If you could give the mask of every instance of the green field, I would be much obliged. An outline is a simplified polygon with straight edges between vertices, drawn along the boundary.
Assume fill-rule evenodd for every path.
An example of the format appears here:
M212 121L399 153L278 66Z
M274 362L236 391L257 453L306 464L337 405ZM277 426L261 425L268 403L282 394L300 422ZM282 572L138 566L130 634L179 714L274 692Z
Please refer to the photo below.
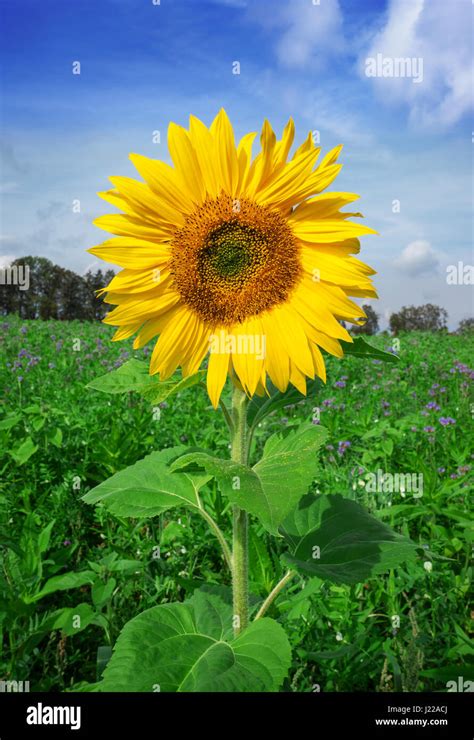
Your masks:
M118 518L81 501L82 494L151 451L181 443L210 449L223 458L229 454L224 419L211 406L205 391L194 386L155 408L136 395L107 395L85 387L90 381L134 356L143 358L146 349L134 354L130 342L111 343L112 330L98 323L25 321L10 317L2 320L0 342L4 359L0 368L1 405L0 566L0 631L2 635L1 680L29 680L31 691L78 689L96 681L124 623L149 606L185 599L203 583L230 584L217 541L210 536L205 522L182 510L143 521ZM255 435L257 452L270 432L318 417L329 433L327 448L321 451L319 474L313 490L350 497L420 545L417 561L354 586L334 585L297 576L276 600L269 615L283 623L290 638L294 662L283 691L445 691L447 680L473 679L468 596L472 542L469 497L472 493L473 443L473 336L413 333L399 337L400 362L394 365L348 357L344 361L328 358L328 380L316 395L266 418ZM255 601L261 601L283 575L279 542L253 521L251 533L251 590ZM417 483L415 489L371 492L369 482L376 473L409 473ZM225 532L230 530L230 509L213 482L202 493L205 505ZM383 350L392 346L388 335L369 339Z

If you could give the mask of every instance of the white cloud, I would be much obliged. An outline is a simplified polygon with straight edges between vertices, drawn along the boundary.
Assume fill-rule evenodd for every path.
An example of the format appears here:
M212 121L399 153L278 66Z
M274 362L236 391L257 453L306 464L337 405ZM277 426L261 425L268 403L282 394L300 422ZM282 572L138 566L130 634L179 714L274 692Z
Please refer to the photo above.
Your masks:
M249 16L265 29L282 31L275 48L277 58L282 65L292 68L301 68L311 65L313 69L319 69L326 63L327 59L340 51L344 44L342 26L343 19L338 0L321 0L320 5L309 0L293 0L275 3L274 0L261 0L249 9Z
M400 257L394 262L395 266L410 276L418 276L422 274L437 272L440 262L438 255L429 242L424 240L417 240L408 244L403 250Z
M0 269L2 269L9 266L16 258L14 255L0 255Z
M410 119L413 124L429 128L446 128L454 124L473 107L472 84L473 63L472 58L472 4L467 0L448 2L444 0L390 0L388 11L384 19L384 25L375 35L368 49L360 60L361 75L365 77L367 58L374 59L379 53L383 58L416 60L416 64L422 63L422 75L418 83L413 80L418 75L393 77L368 77L383 101L390 104L408 104L410 109Z

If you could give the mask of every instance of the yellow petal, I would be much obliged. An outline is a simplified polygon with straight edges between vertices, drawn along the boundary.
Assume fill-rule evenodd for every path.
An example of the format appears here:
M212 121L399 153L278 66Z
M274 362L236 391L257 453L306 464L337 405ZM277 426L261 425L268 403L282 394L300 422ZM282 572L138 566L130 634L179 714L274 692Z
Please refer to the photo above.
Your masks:
M129 294L141 293L155 289L159 286L162 287L170 277L169 269L163 267L162 269L152 268L154 269L137 270L125 269L119 272L103 290L103 292L111 292Z
M143 322L136 322L127 326L120 327L113 335L112 341L118 341L122 340L127 339L132 336L135 332L139 330Z
M251 162L252 147L256 134L254 131L243 136L238 146L237 152L239 168L239 180L236 195L240 194L248 175L250 162Z
M197 158L206 190L209 196L216 197L220 194L221 188L219 180L219 171L215 158L216 146L214 138L206 126L196 117L190 115L190 125L189 136Z
M183 128L171 122L168 129L168 146L171 158L182 179L186 180L196 202L201 204L205 198L206 192L202 175L196 155L187 131Z
M365 234L376 234L377 232L373 229L364 225L343 220L306 218L305 220L295 220L291 214L287 220L295 236L298 238L308 242L314 241L320 243L327 243L336 242L350 238L358 237Z
M193 196L192 190L188 187L185 180L180 177L179 173L166 163L160 160L153 159L132 153L129 157L140 174L148 184L151 189L159 198L178 209L183 213L188 213L193 209L196 202Z
M173 205L158 196L151 190L147 184L139 182L131 178L121 177L110 177L109 179L117 189L121 196L125 198L131 205L136 214L144 217L149 221L168 224L169 223L176 227L180 227L184 225L185 220L183 214Z
M88 252L107 262L113 263L119 266L134 269L140 269L153 268L163 266L170 260L171 254L169 245L165 244L160 245L155 243L130 237L116 237L118 238L108 240L99 245L89 248Z
M164 224L156 225L151 225L142 219L123 214L114 214L97 217L92 223L99 228L119 236L131 237L153 242L162 243L170 239L173 229L171 224L165 226Z
M261 319L266 339L266 354L265 367L274 385L282 392L286 391L289 381L289 371L290 361L289 356L281 337L281 329L278 323L274 321L273 312L269 312L262 314Z
M232 353L232 363L235 371L244 389L250 396L253 395L259 382L265 362L266 344L262 326L259 319L254 318L243 322L229 330L229 334L233 335L236 351Z
M221 393L226 381L229 365L230 356L228 352L210 352L209 359L207 377L207 389L212 405L216 409L218 405Z
M150 363L150 374L160 373L160 380L166 380L173 374L180 363L183 355L183 348L187 346L187 343L194 327L194 316L186 306L178 306L171 322L170 320L163 329L153 351Z
M179 302L180 298L179 294L173 290L145 299L131 299L118 294L111 294L107 295L107 302L114 304L115 303L120 304L106 315L103 321L108 324L119 326L131 323L140 319L145 320L157 317Z
M294 120L290 118L283 132L282 139L276 143L274 151L274 157L273 161L275 167L286 162L289 151L293 143L295 132Z
M232 126L225 110L221 109L211 125L210 131L213 136L216 143L216 160L215 165L219 174L219 185L228 195L235 196L239 179L239 171L237 153Z

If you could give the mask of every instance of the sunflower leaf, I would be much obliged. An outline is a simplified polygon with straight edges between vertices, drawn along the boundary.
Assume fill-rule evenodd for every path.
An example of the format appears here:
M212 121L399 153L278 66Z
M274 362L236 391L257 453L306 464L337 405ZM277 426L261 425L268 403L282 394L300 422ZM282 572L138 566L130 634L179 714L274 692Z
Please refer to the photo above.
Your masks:
M258 517L265 528L273 534L277 534L279 526L307 491L313 480L317 467L317 451L328 435L324 428L307 423L286 434L274 434L266 442L262 459L251 468L231 460L220 459L201 452L186 454L174 461L169 467L173 470L202 468L210 475L216 478L222 491L233 504Z
M300 500L298 507L287 517L280 530L291 547L291 552L282 556L286 564L307 576L314 576L336 583L351 584L361 582L377 574L386 571L416 557L416 544L398 534L382 522L367 512L357 503L338 495L309 495Z
M193 375L186 378L175 377L165 381L160 381L157 375L149 375L149 367L148 363L132 358L124 363L119 367L91 381L86 387L106 393L117 394L133 391L138 393L151 403L159 403L178 392L201 382L205 376L205 371L200 371Z
M236 638L232 638L232 609L215 594L195 592L193 600L183 603L165 604L148 609L127 623L120 634L99 686L99 691L164 692L276 692L281 685L290 667L291 653L287 637L282 627L270 618L256 620Z
M347 342L339 340L345 355L351 355L367 359L375 359L391 363L397 363L400 358L391 352L384 351L379 349L368 342L363 337L359 336L353 338L353 342Z
M182 506L198 507L197 491L206 479L197 480L186 474L171 472L168 463L183 453L185 447L179 446L152 453L132 466L120 471L85 494L81 499L90 504L102 503L108 511L118 516L142 518L156 516L173 507Z

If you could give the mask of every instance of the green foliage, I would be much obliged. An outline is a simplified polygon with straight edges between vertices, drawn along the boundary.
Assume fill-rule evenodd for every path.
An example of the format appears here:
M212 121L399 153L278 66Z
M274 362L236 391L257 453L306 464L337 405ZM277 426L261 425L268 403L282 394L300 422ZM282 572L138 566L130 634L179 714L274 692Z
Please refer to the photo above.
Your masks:
M362 307L365 313L366 317L363 325L351 327L351 333L357 335L363 334L368 335L375 335L379 330L379 315L375 311L372 306L367 304L363 304Z
M160 415L139 394L107 394L83 390L88 383L132 358L148 363L149 351L132 352L131 340L114 344L111 327L74 321L23 321L10 317L0 325L0 340L5 360L0 367L0 600L1 678L29 679L32 691L91 690L124 625L145 610L164 603L189 601L202 584L230 585L216 538L210 537L207 523L189 507L175 507L155 517L114 515L104 506L85 506L81 496L151 453L176 446L205 449L220 460L228 456L225 422L202 391L178 392L159 405ZM291 389L270 414L263 414L255 422L251 464L260 457L268 438L311 420L316 405L328 435L321 449L312 491L326 496L338 491L425 551L426 555L356 584L333 583L315 576L295 576L280 594L267 614L289 634L293 658L285 691L311 692L317 683L323 691L392 690L409 682L416 691L446 691L446 680L467 679L473 649L469 599L473 534L469 505L473 459L471 335L400 334L399 362L385 363L379 358L327 358L328 384L317 383L306 400ZM289 550L286 540L272 535L252 516L250 550L254 612L284 573L280 557ZM367 491L369 477L378 471L423 474L423 496L397 490ZM231 504L213 479L199 490L201 501L223 532L229 532ZM27 603L52 577L92 570L95 582L52 593ZM29 437L38 450L20 466L11 455ZM386 352L393 342L388 336L375 336L369 342ZM438 418L451 416L457 423L444 427ZM258 411L252 401L247 414ZM433 401L441 408L426 408Z
M433 304L426 304L419 306L405 306L401 308L399 312L391 315L389 322L391 331L398 335L400 332L419 331L428 331L435 332L447 329L447 323L448 315L445 309Z
M285 678L291 662L291 652L287 637L282 627L276 622L267 618L255 621L236 638L232 638L232 607L215 594L196 591L191 601L179 604L167 604L154 607L138 615L125 626L117 641L113 655L105 670L103 680L98 688L103 691L220 692L268 692L277 691Z
M119 516L134 517L149 517L156 516L174 507L181 506L191 506L197 508L199 505L197 495L198 487L191 477L183 474L171 472L168 463L183 453L184 447L174 447L152 453L133 465L119 472L93 489L82 497L85 502L91 504L101 503L112 513Z
M251 468L229 460L222 460L203 453L190 453L178 458L171 466L172 470L182 469L189 465L196 465L217 479L222 492L234 504L257 517L269 532L276 534L279 526L288 514L307 491L314 478L318 466L317 452L327 436L325 429L309 424L303 424L296 429L290 431L286 434L274 434L266 442L261 460Z
M373 576L398 566L415 557L415 545L406 538L398 534L385 524L366 512L360 505L339 495L309 496L304 498L283 524L281 530L291 549L290 554L283 554L285 562L305 575L314 576L336 583L352 584L364 581Z
M392 363L398 362L399 358L398 356L390 352L383 351L369 343L361 335L354 338L352 343L343 341L340 342L345 355L351 355L362 358L367 360L372 359L381 360L385 362Z
M150 376L148 363L135 359L130 359L118 368L91 381L87 387L107 393L116 394L132 391L136 392L153 404L162 402L171 396L202 381L205 376L205 371L200 371L191 377L160 382L157 376Z

